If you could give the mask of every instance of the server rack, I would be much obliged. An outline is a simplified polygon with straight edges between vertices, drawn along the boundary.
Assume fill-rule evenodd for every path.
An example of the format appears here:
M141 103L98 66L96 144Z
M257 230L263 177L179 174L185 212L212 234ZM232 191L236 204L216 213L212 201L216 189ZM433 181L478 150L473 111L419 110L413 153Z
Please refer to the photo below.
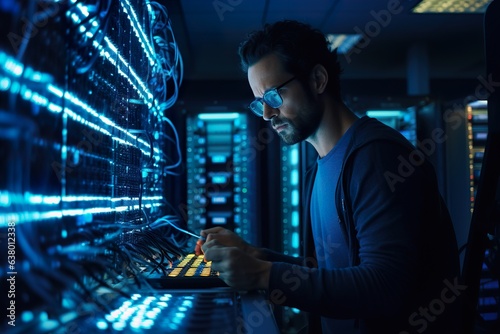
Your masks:
M481 176L481 172L488 133L488 101L484 100L480 100L469 103L466 108L467 122L467 133L469 165L470 195L470 211L472 217L479 181ZM494 240L494 236L490 234L490 242L485 251L481 274L478 301L478 311L481 317L484 321L486 327L492 326L499 321L500 311L500 290L499 286L500 282L499 271L495 268L496 264L495 259L498 255L498 246ZM500 223L498 220L496 224Z
M254 179L255 175L255 153L251 154L252 147L249 143L251 135L249 131L247 115L243 113L233 112L209 112L187 116L186 134L187 202L187 223L189 228L197 233L203 229L219 226L234 231L250 243L257 243L259 239L259 229L255 212L256 183Z
M467 104L466 108L467 120L467 131L468 149L470 180L470 202L471 206L470 209L472 214L474 207L474 202L476 195L477 187L480 176L481 168L484 155L485 146L488 132L488 127L487 101L482 100Z
M1 294L2 321L0 327L1 333L136 332L217 333L227 331L233 333L257 331L276 332L272 312L260 293L241 293L228 288L191 290L183 289L160 291L148 285L145 276L151 272L159 272L187 251L188 235L180 231L186 227L165 196L174 185L167 180L180 174L183 159L176 125L167 111L176 101L183 74L182 58L176 43L166 8L157 2L144 0L54 1L29 0L22 3L8 2L0 7L0 25L5 32L0 39L0 242L2 254L0 266ZM211 196L213 206L231 204L234 215L226 222L245 233L248 183L247 170L241 164L244 137L238 132L231 136L231 159L240 166L231 170L231 187L237 194L231 197L221 191ZM234 126L244 130L244 118ZM207 175L216 180L222 175Z

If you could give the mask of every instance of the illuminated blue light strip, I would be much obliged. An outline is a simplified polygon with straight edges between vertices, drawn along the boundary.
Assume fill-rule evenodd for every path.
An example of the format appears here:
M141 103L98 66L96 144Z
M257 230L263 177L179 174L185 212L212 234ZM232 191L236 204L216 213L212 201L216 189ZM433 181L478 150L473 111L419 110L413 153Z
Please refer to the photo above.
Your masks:
M122 212L132 210L138 210L140 209L139 205L134 205L132 206L121 206L113 208L109 207L98 207L82 209L74 209L58 210L43 212L11 212L0 215L0 228L7 227L9 222L15 222L16 224L30 222L52 219L59 219L70 216L77 216L89 214L98 214L118 212ZM163 205L163 203L156 203L150 204L148 203L141 206L145 208L157 207Z
M127 202L138 201L139 197L121 197L99 196L57 196L47 196L39 194L32 194L28 192L23 194L15 193L11 193L7 191L0 191L0 206L7 207L14 204L19 205L24 205L28 204L33 205L57 205L63 202L80 202L97 201L120 202L120 201ZM161 196L143 196L142 201L160 201L164 198Z
M63 92L63 90L49 83L47 86L47 90L56 96L60 98L64 97L68 101L95 117L100 119L104 123L116 129L135 141L139 142L149 150L151 145L146 141L136 136L119 126L108 118L100 114L88 105L69 92ZM27 100L44 107L47 107L50 112L59 113L64 109L51 101L49 105L49 99L37 92L34 92L25 85L21 85L17 82L13 82L10 86L12 93L20 92L23 99ZM74 120L92 128L105 134L111 137L111 133L105 130L97 125L86 120L70 109L67 108L63 110ZM10 67L17 68L20 63L16 62L13 58L9 57L4 53L0 52L0 60L3 59L7 62L11 63ZM136 146L133 142L129 142L114 136L112 138L117 141L132 146ZM9 89L8 84L9 83L1 79L5 86L5 90ZM155 153L160 154L160 150L157 147L153 148ZM141 149L146 155L150 154L149 152ZM44 75L42 72L40 75Z
M138 23L139 21L135 12L133 8L128 0L123 0L119 2L122 6L130 21L134 31L139 39L143 48L147 52L145 52L150 61L150 66L154 66L159 63L156 58L156 54L148 39L146 35Z
M53 82L53 77L49 74L36 71L30 67L25 68L23 63L19 62L14 58L5 53L0 51L0 65L3 70L9 74L15 77L19 77L22 75L30 80L37 82Z
M6 55L7 54L2 54L2 56L0 56L0 61L2 61L4 70L16 77L20 77L22 74L24 69L24 65L21 63L16 61L12 58Z
M292 247L296 249L299 248L300 243L299 240L299 236L298 232L293 232L292 235Z
M55 95L60 98L63 98L64 94L64 92L62 90L55 86L51 84L48 84L47 88L49 92L53 93Z
M55 103L50 102L48 106L47 107L48 110L54 113L61 113L63 109L62 107L54 104Z
M291 205L296 206L298 206L299 202L299 191L297 189L293 189L291 193Z
M299 182L299 173L297 169L293 169L290 174L290 185L294 186L298 186Z
M100 119L101 121L123 133L127 136L145 146L149 151L150 147L149 143L142 139L137 137L121 127L105 116L101 115L96 111L85 103L69 92L65 92L52 84L47 84L47 90L56 96L60 98L64 97L68 101L82 109L93 116ZM36 92L31 91L26 85L19 86L19 83L15 82L17 85L11 84L10 87L12 92L20 91L23 98L24 99L44 107L47 107L49 111L56 113L62 112L63 108L51 102L44 96ZM97 125L86 120L71 110L67 108L63 110L74 120L81 123L105 134L111 137L111 133L105 130ZM118 137L112 136L113 139L121 143L132 146L136 146L133 142L129 142ZM17 63L12 58L6 58L12 63L11 67L16 67ZM155 147L153 149L156 154L160 154L160 150ZM6 89L7 91L9 82L3 81ZM0 53L0 59L2 59L6 56L4 53ZM148 151L141 149L145 155L150 155Z
M298 227L299 225L299 220L300 222L299 216L299 212L295 210L293 210L291 216L291 223L292 227Z
M73 120L102 133L108 136L111 136L111 133L103 128L102 128L94 123L90 122L79 115L75 112L68 108L64 108L64 114L65 114L72 118Z
M66 108L65 110L64 108L64 115L70 116L73 120L78 122L84 125L102 133L110 137L111 135L112 139L117 141L126 145L135 146L135 145L115 136L112 136L110 132L100 127L94 123L88 121L77 114L70 109ZM142 151L146 154L148 153L147 152L143 150Z
M404 113L403 111L393 110L370 110L366 111L366 113L367 116L376 118L379 117L402 117Z
M69 92L65 92L64 95L65 99L69 101L75 105L81 108L88 113L95 117L100 119L104 123L109 126L114 128L121 132L130 138L144 145L147 149L151 149L149 143L142 139L134 135L128 131L119 126L110 119L100 114L75 96ZM89 125L93 124L94 129L102 132L100 127L96 125L85 120L76 114L71 111L69 112L75 115L71 118L73 118L77 121L86 125L88 125L83 122L88 122ZM114 136L113 135L113 139L125 144L132 146L135 146L135 144ZM154 148L154 153L160 153L159 148ZM146 155L149 155L149 152L145 151L141 149ZM111 135L108 131L106 135ZM69 109L65 109L65 113L66 111Z
M149 90L145 84L139 77L118 51L118 50L111 41L108 37L104 37L104 41L106 42L106 46L104 47L94 41L93 44L99 51L100 48L100 55L105 57L109 61L116 67L121 75L125 77L141 96L151 109L153 98L153 94ZM125 71L128 71L131 75L135 82L136 83L132 82L131 77L128 76ZM118 58L120 62L118 64L115 60L113 56ZM109 51L110 51L114 54L111 56ZM139 90L138 86L141 88Z
M237 119L240 115L237 113L202 113L198 115L198 118L202 120L226 120Z
M11 85L11 80L9 78L5 77L4 77L0 79L0 90L5 91L9 90L9 89Z
M78 3L77 6L78 10L79 8L81 12L85 17L88 17L90 14L87 8L87 6L85 6L80 3Z
M290 164L293 165L298 165L299 159L299 153L298 144L293 146L292 146L290 150Z

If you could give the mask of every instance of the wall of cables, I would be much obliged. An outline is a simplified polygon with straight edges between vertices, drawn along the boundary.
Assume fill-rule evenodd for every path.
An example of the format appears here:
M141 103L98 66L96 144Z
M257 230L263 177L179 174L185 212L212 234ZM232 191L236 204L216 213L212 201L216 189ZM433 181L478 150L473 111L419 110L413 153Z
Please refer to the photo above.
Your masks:
M79 314L69 312L79 305L102 308L106 305L98 293L99 289L106 288L126 295L129 284L145 284L140 273L162 270L170 261L184 252L189 237L183 222L165 199L166 176L176 175L182 159L177 131L169 116L169 110L176 102L183 75L183 64L166 9L158 3L146 0L6 0L0 6L0 25L3 33L0 42L0 193L0 278L2 282L1 309L7 311L7 317L3 317L2 326L13 333L36 327L38 332L55 330Z

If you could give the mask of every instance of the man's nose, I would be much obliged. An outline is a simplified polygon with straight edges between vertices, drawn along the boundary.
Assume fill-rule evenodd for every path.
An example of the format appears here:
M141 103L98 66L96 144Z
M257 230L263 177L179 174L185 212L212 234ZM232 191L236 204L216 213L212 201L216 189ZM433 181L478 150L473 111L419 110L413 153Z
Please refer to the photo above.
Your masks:
M271 107L264 102L263 105L263 119L266 121L270 121L271 119L279 114L279 109Z

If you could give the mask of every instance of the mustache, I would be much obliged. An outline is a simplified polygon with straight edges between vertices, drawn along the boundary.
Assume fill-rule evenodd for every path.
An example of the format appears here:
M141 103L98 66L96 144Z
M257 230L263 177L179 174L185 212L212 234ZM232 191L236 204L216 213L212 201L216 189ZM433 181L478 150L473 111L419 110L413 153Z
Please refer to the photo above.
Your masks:
M273 119L272 117L271 124L273 128L275 128L279 126L287 124L288 123L282 120L276 119L276 117L274 117Z

